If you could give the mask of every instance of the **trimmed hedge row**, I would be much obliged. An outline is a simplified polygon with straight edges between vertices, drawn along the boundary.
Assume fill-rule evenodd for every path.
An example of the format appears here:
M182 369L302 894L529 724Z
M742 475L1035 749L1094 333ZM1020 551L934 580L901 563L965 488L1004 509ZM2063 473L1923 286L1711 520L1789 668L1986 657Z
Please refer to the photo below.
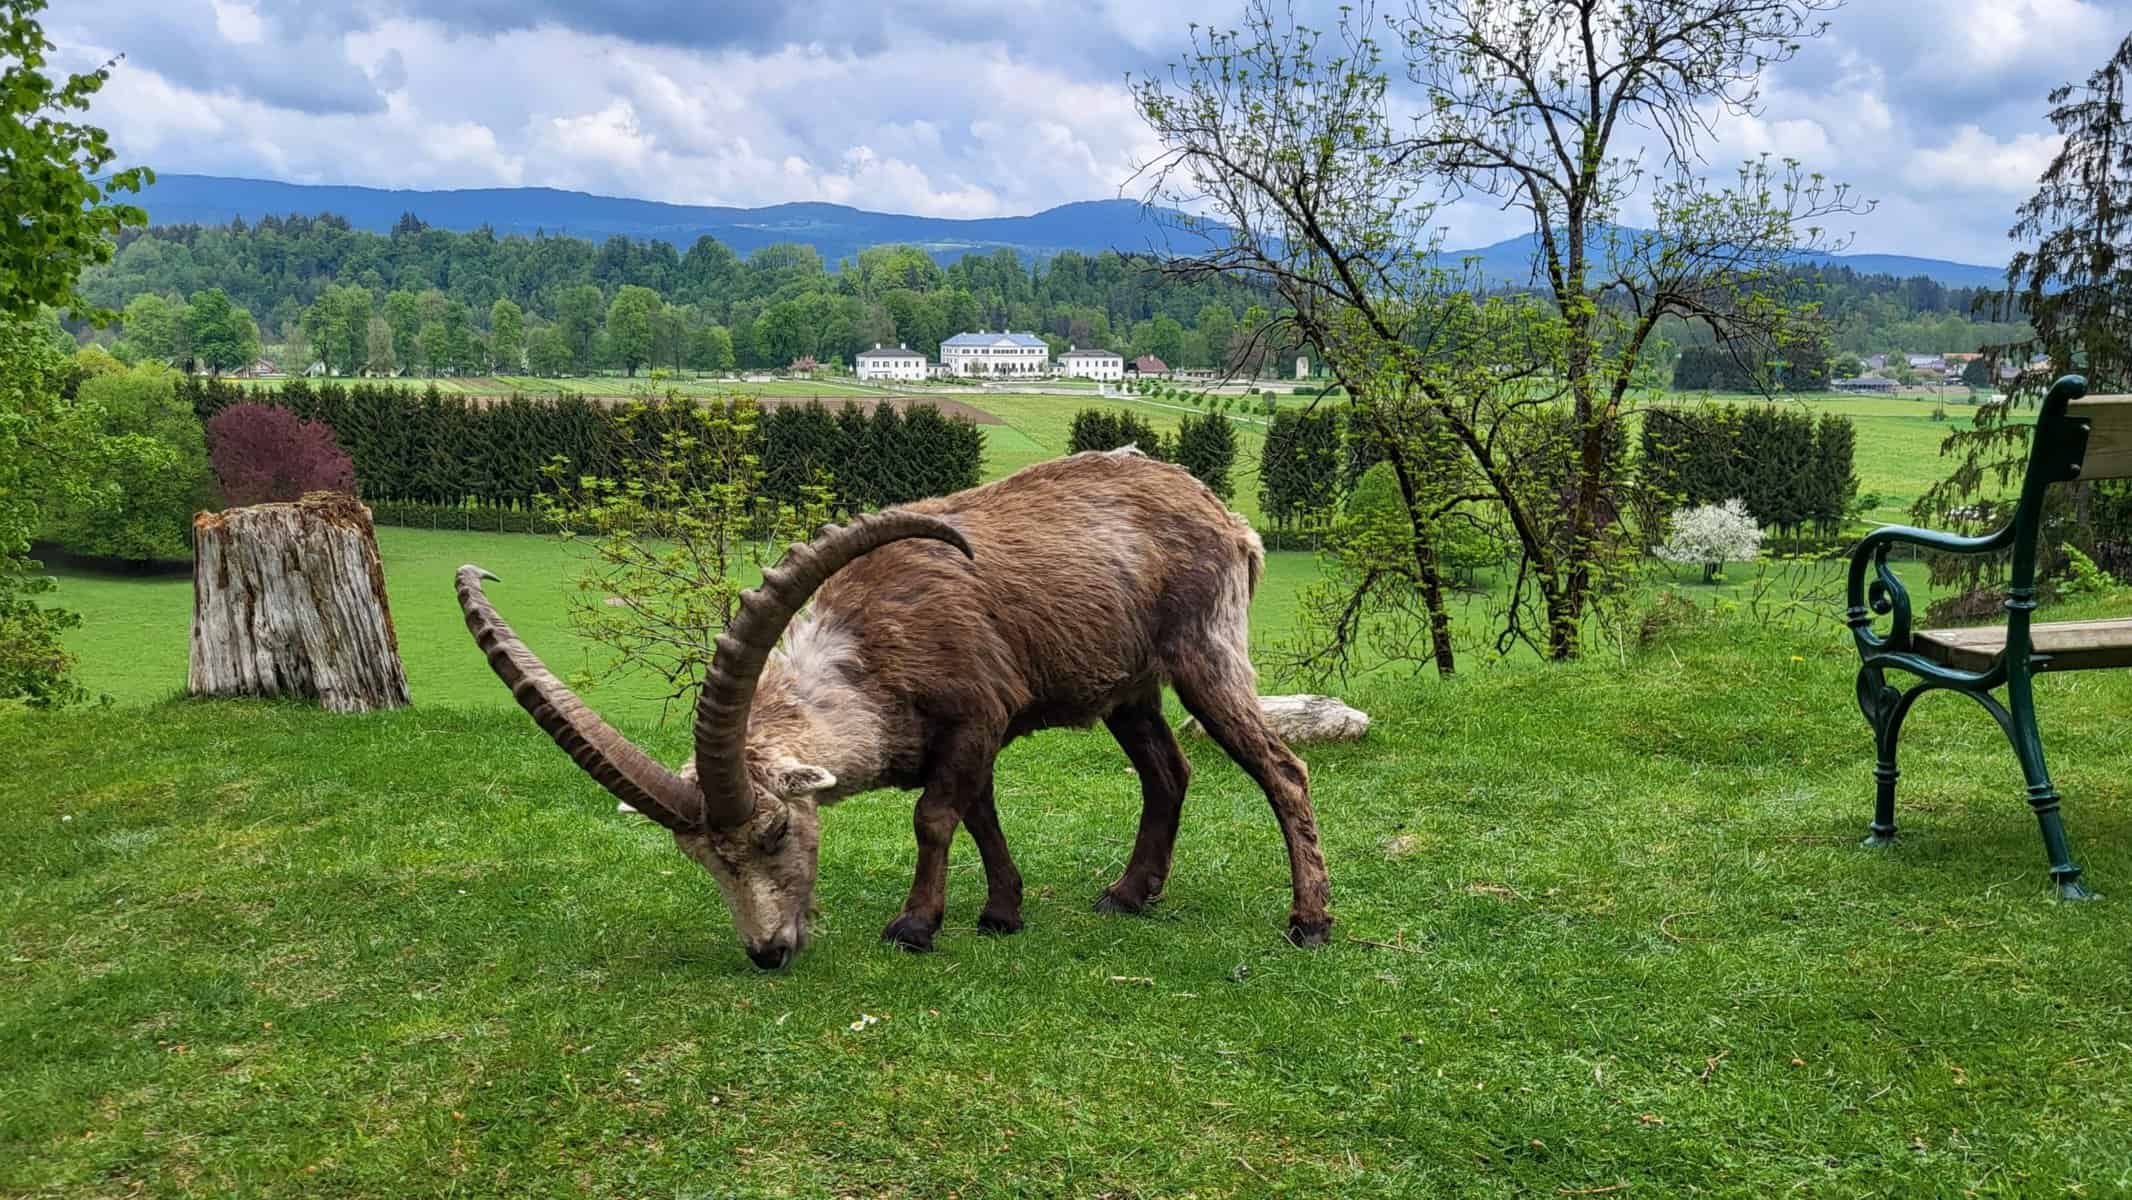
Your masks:
M1344 407L1328 406L1306 410L1290 408L1277 411L1271 419L1261 453L1259 498L1262 512L1279 529L1286 529L1301 518L1329 507L1340 492L1343 461Z
M1808 525L1829 536L1840 529L1859 487L1853 468L1855 431L1848 417L1769 405L1737 406L1706 404L1688 408L1651 408L1642 415L1642 485L1646 493L1673 507L1699 506L1739 498L1760 524L1792 536Z
M451 528L532 528L536 498L549 488L545 465L560 455L574 473L613 476L623 464L648 456L674 424L673 416L697 400L650 400L627 423L616 419L625 410L594 404L579 396L482 398L382 385L292 380L270 392L205 378L187 378L179 386L203 421L232 404L268 403L330 426L354 463L358 488L379 522ZM823 472L832 480L834 506L844 515L975 486L982 470L983 434L974 424L922 404L903 411L881 402L871 413L853 403L833 412L819 403L769 406L757 423L755 451L764 467L766 495L791 504Z
M1721 346L1683 346L1675 366L1673 385L1677 391L1760 391L1766 381L1790 392L1827 391L1831 381L1831 362L1826 347L1796 347L1780 368L1761 353L1739 353Z

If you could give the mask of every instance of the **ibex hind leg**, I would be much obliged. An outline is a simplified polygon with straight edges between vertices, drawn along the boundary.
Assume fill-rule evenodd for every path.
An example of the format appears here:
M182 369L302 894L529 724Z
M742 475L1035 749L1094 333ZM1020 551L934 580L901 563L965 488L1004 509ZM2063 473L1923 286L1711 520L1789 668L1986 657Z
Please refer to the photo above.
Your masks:
M963 822L979 849L987 884L987 901L978 919L978 929L983 933L1006 934L1017 932L1022 928L1023 881L1013 861L1000 824L993 790L988 785L980 796L974 797L963 815Z
M1272 807L1287 845L1293 891L1288 936L1298 946L1319 946L1326 942L1333 919L1329 912L1329 879L1320 849L1305 764L1268 728L1258 703L1254 673L1238 637L1235 644L1208 645L1201 656L1183 656L1172 679L1181 701L1231 758L1258 783Z
M1152 685L1108 715L1105 723L1130 760L1141 781L1143 808L1134 849L1122 876L1096 900L1096 911L1140 913L1160 895L1170 870L1181 810L1190 777L1190 767L1162 711L1160 685Z

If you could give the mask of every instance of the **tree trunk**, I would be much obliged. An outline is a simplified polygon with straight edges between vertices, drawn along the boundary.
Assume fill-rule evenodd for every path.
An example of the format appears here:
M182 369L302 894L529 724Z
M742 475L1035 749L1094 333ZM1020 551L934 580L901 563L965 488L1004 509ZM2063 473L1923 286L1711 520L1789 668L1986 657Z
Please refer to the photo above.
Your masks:
M334 712L361 712L409 705L409 692L398 652L369 510L350 496L315 492L298 502L264 504L199 515L195 522L194 611L188 690L192 695L276 697L315 700Z
M1380 420L1378 434L1387 459L1392 464L1409 520L1416 571L1429 621L1433 657L1441 678L1455 674L1456 659L1437 555L1430 527L1424 516L1417 485L1398 441L1387 434Z

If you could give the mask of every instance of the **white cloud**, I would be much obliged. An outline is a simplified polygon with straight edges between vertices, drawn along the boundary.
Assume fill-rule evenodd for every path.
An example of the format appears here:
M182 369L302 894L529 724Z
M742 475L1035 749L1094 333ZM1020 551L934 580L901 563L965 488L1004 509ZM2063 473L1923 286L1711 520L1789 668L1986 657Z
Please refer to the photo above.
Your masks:
M300 9L250 0L104 0L50 18L64 61L78 65L129 52L93 111L126 160L182 170L403 187L544 185L689 203L755 205L809 199L955 218L1024 213L1071 201L1112 196L1153 150L1123 79L1178 56L1192 23L1234 26L1244 0L1108 0L1070 11L1036 0L939 0L881 5L818 0L803 22L778 3L740 5L708 25L694 12L659 15L654 0L599 11L536 0L508 9L406 0L326 0ZM2011 210L2055 145L2043 120L2043 93L2089 71L2132 23L2132 0L1856 0L1833 14L1830 34L1765 73L1760 114L1719 118L1705 156L1716 179L1753 154L1794 157L1884 203L1852 224L1859 248L1991 261L2003 256ZM1524 232L1515 215L1468 203L1442 213L1450 245L1474 245ZM1298 15L1328 26L1332 0L1305 0Z
M653 152L652 144L639 127L634 109L628 100L616 99L597 112L551 118L549 123L554 135L554 144L566 148L569 154L580 161L608 165L625 172L639 172L645 167Z
M224 40L235 45L256 45L264 40L264 24L256 8L229 0L211 0L217 30Z
M2059 135L2029 132L2001 141L1974 125L1963 125L1945 146L1920 148L1911 155L1912 170L1925 181L1936 186L2022 197L2034 190L2037 180L2063 143Z

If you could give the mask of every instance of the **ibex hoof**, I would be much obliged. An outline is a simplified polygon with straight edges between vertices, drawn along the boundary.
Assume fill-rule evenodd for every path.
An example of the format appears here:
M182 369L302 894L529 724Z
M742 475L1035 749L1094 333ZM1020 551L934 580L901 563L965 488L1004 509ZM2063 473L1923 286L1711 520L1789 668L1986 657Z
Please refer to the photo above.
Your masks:
M1333 920L1329 916L1315 919L1291 917L1287 937L1292 944L1300 948L1315 948L1324 946L1328 942Z
M939 922L929 922L909 914L904 914L892 921L883 931L881 939L905 950L915 952L927 952L933 949L934 937Z
M1137 898L1132 894L1121 892L1119 885L1114 885L1100 894L1092 906L1095 912L1107 914L1139 914L1145 912L1149 904L1148 900Z
M1019 932L1023 927L1023 919L1017 914L999 914L987 911L979 916L977 923L978 932L987 934L1006 935Z

